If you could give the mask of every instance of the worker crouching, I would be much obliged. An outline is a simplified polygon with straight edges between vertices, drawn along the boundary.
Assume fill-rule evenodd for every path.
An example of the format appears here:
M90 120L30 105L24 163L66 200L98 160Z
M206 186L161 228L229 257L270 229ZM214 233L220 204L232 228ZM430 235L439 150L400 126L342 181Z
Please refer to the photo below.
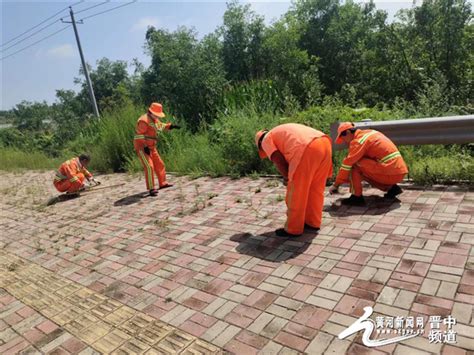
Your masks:
M351 196L340 203L347 205L361 206L365 204L363 193L362 181L367 181L374 187L386 192L384 197L388 199L393 199L403 191L397 184L400 183L408 172L407 167L400 153L394 143L382 133L372 129L364 130L356 128L352 122L343 122L338 129L338 135L335 142L339 144L345 143L349 144L349 150L348 154L343 161L335 182L329 189L329 193L337 193L340 185L344 183L350 183Z
M287 183L286 201L287 209L287 221L284 228L275 230L277 236L286 237L299 236L306 230L318 231L321 225L324 199L324 191L327 179L332 175L332 151L330 138L322 132L303 125L290 123L277 126L269 131L258 131L255 138L260 158L264 159L267 157L272 161Z
M87 169L87 167L91 159L89 155L85 154L81 154L79 157L73 158L61 164L61 165L55 175L53 184L59 192L75 193L85 189L85 180L97 185L101 182L96 181Z
M134 148L139 158L144 170L145 176L146 186L149 191L150 196L155 196L159 193L155 186L154 173L158 177L160 189L173 186L167 182L166 175L165 166L156 148L156 144L159 138L159 134L164 131L180 128L179 126L171 123L162 123L159 119L165 117L161 104L157 103L152 103L149 108L147 114L142 115L137 121L136 132L134 139Z

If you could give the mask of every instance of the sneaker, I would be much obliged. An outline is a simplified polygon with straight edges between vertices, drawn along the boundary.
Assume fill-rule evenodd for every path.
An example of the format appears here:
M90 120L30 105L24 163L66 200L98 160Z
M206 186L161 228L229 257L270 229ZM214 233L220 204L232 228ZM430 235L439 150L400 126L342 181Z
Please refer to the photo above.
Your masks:
M365 204L365 200L363 196L359 196L351 195L350 197L342 200L341 203L342 205L353 206L364 206Z
M391 199L395 199L397 195L401 194L404 191L396 184L390 188L384 196L384 198Z
M314 227L310 225L306 224L305 223L304 228L306 231L315 232L319 232L320 228L318 227Z
M282 228L275 230L275 232L276 236L281 237L298 237L302 235L300 234L292 234L287 232L284 228Z
M156 189L152 189L149 191L149 195L152 196L157 196L158 194L158 190Z

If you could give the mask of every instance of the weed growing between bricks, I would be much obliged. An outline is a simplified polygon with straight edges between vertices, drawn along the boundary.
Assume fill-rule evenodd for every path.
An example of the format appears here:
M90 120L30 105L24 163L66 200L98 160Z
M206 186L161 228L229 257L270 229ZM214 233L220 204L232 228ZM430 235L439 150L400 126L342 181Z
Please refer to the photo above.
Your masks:
M407 189L401 197L401 207L394 209L372 204L366 210L342 208L336 204L331 212L325 211L322 228L318 236L306 234L298 239L276 239L271 232L284 220L284 188L278 180L270 184L265 180L202 179L194 181L175 177L175 188L161 191L156 199L145 200L142 204L109 208L109 201L100 196L66 202L48 207L48 216L25 205L16 206L11 202L23 196L9 195L5 197L5 212L2 216L0 246L9 252L20 255L33 264L42 264L56 275L96 292L98 297L106 296L123 308L144 313L143 319L164 322L230 351L245 349L255 353L271 353L363 352L359 335L342 341L336 336L360 316L364 305L375 307L373 316L406 315L452 314L458 319L459 343L448 347L429 343L424 337L381 351L413 353L418 350L431 352L470 351L472 312L470 288L473 282L472 265L472 191L444 187L431 190ZM141 175L126 185L133 193L143 188ZM112 200L120 199L125 191L112 191ZM60 302L46 309L50 312L61 306ZM200 209L189 214L196 203ZM330 204L337 199L331 196L327 198ZM240 205L235 202L236 196L242 199ZM378 193L369 188L368 195Z

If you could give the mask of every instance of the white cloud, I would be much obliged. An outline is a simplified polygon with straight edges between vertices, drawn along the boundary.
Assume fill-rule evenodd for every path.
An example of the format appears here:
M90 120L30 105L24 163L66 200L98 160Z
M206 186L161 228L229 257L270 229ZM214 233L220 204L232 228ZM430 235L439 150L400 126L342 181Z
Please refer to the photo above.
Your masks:
M145 30L150 26L158 27L159 22L158 18L154 17L144 17L140 19L139 19L137 23L136 23L132 26L131 31L140 31Z
M61 58L66 58L73 57L74 55L74 49L72 45L70 44L65 44L49 49L47 52L48 55Z

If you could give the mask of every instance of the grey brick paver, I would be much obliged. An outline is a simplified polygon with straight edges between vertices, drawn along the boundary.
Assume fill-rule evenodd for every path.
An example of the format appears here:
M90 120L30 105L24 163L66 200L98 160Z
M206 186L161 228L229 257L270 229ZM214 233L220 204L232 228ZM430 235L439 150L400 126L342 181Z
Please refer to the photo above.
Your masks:
M363 208L349 208L338 205L340 196L326 196L322 227L318 235L308 234L293 240L275 238L271 232L285 222L285 203L275 199L286 192L280 182L272 185L265 179L198 178L170 177L176 187L162 191L156 199L143 199L131 204L119 204L120 199L143 191L143 177L118 174L102 176L104 185L125 182L123 186L100 193L92 193L48 207L41 206L48 195L54 195L50 173L27 172L24 177L31 181L30 198L25 199L26 192L17 176L0 172L1 213L0 218L0 248L56 273L128 307L135 312L140 311L220 347L235 349L241 344L263 354L295 353L302 343L292 343L293 336L308 340L305 352L337 354L361 351L360 333L344 340L337 339L338 333L361 315L365 306L373 306L375 315L391 316L450 314L458 319L458 343L445 348L472 351L474 321L472 317L474 254L474 193L466 188L438 186L432 189L407 188L400 197L400 205L390 205L379 199ZM11 341L39 326L39 318L22 318L19 314L24 304L9 300L0 306L1 318L13 324L0 329L1 342ZM67 312L60 302L47 307L53 285L41 284L46 292L18 289L20 295L44 310L45 317L60 325L80 316L74 308ZM443 346L430 344L425 336L377 350L393 353L440 352ZM123 342L120 346L138 350L145 345L112 338L97 339L94 334L83 333L85 338L104 348ZM108 319L121 319L119 314L107 316L100 306L93 314L107 325ZM93 344L86 344L79 352L95 352ZM366 189L366 196L382 194L375 189ZM39 349L30 344L14 343L31 350ZM256 338L242 337L242 331L251 332ZM56 345L54 338L41 345ZM176 345L185 343L186 339L178 337ZM13 182L12 190L6 189L6 182Z

